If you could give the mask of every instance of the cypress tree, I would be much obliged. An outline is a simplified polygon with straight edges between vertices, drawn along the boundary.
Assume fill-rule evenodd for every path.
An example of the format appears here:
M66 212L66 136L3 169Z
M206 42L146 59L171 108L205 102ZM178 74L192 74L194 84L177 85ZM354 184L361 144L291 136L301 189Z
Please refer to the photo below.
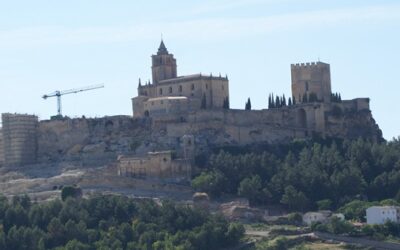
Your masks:
M248 99L245 106L245 110L251 110L251 102L249 97Z
M271 101L271 94L269 94L268 99L268 108L269 110L272 106Z
M206 96L204 93L202 98L201 105L201 109L206 109Z

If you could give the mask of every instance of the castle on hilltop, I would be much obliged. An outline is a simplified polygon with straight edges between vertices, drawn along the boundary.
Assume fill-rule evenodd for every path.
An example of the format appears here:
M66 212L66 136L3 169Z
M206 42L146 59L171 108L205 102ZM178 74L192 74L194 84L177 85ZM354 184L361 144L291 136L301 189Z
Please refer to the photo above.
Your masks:
M143 84L139 78L138 97L132 98L133 116L136 117L150 116L154 117L171 114L182 114L195 111L209 109L207 110L229 109L229 81L227 76L223 77L210 75L196 74L184 76L178 76L176 60L173 55L169 53L163 41L161 41L157 54L152 56L152 84L150 81ZM311 63L291 64L292 92L293 101L299 104L308 102L329 103L332 101L330 70L330 65L322 62ZM364 106L361 108L368 108L368 99L359 99L356 104Z
M361 138L377 141L382 141L382 133L372 116L369 106L369 98L358 98L350 100L341 100L340 96L331 92L330 65L324 62L291 64L291 84L292 94L288 103L279 99L279 106L275 103L268 108L260 110L248 110L230 109L229 104L229 82L228 77L198 74L178 77L176 59L168 51L162 40L157 52L152 58L152 82L143 83L139 80L137 97L132 98L133 116L115 116L90 119L84 118L39 121L35 115L3 114L0 132L0 165L7 166L23 165L35 163L55 163L63 161L76 161L92 164L117 163L119 176L148 176L162 178L190 178L195 157L209 153L215 148L264 143L285 143L297 139L316 137L325 138L330 137L352 139Z

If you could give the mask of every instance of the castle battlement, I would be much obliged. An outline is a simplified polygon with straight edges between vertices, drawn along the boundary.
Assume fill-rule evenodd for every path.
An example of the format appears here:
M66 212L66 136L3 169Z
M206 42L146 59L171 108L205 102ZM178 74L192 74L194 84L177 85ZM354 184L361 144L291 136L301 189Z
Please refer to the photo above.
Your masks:
M291 69L307 69L315 67L325 67L329 66L329 64L318 61L319 62L313 62L301 63L291 64Z

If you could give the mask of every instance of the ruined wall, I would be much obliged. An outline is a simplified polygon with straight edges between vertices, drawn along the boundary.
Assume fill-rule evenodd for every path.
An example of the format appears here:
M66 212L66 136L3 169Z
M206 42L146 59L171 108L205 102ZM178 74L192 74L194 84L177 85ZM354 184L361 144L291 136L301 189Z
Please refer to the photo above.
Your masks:
M4 161L5 165L10 166L28 164L35 163L37 160L37 139L38 117L33 115L10 114L2 114L3 136L3 141Z
M169 179L190 178L191 174L191 166L190 161L183 159L175 159L173 156L171 151L165 151L163 152L149 152L146 157L120 157L118 167L118 175L122 176L135 177L141 177L156 178Z

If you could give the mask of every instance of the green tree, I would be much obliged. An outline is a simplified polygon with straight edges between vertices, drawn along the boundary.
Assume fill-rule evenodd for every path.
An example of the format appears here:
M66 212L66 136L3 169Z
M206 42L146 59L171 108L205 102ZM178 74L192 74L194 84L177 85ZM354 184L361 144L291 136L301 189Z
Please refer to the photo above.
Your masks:
M201 175L192 180L192 186L195 190L208 193L209 195L214 196L218 196L220 195L222 190L224 190L224 186L226 182L226 179L224 175L220 171L212 170L214 171L204 172L200 174Z
M339 208L338 211L344 214L346 218L347 219L352 220L365 221L366 211L367 208L374 205L377 205L378 203L369 202L365 201L358 200L354 200L350 202Z
M72 240L71 240L65 245L64 249L67 250L90 250L91 248L90 246L79 241L75 239Z
M285 188L285 191L282 197L281 202L282 204L287 205L289 209L293 210L297 210L304 211L308 206L309 201L308 200L304 193L300 191L297 191L293 186L289 186Z
M327 226L329 232L336 234L340 234L349 233L353 231L354 229L353 225L350 223L337 217L333 217Z
M262 185L260 176L256 175L243 179L240 183L238 190L238 195L242 196L247 198L251 204L252 204L256 203L262 199L261 194L262 196Z
M317 204L318 209L321 210L330 210L332 206L332 201L329 199L322 199L324 200L320 200L316 202Z
M248 99L245 106L245 110L251 110L251 102L249 97Z
M82 191L79 187L69 186L64 186L61 192L61 197L64 202L68 197L78 198L82 196Z

